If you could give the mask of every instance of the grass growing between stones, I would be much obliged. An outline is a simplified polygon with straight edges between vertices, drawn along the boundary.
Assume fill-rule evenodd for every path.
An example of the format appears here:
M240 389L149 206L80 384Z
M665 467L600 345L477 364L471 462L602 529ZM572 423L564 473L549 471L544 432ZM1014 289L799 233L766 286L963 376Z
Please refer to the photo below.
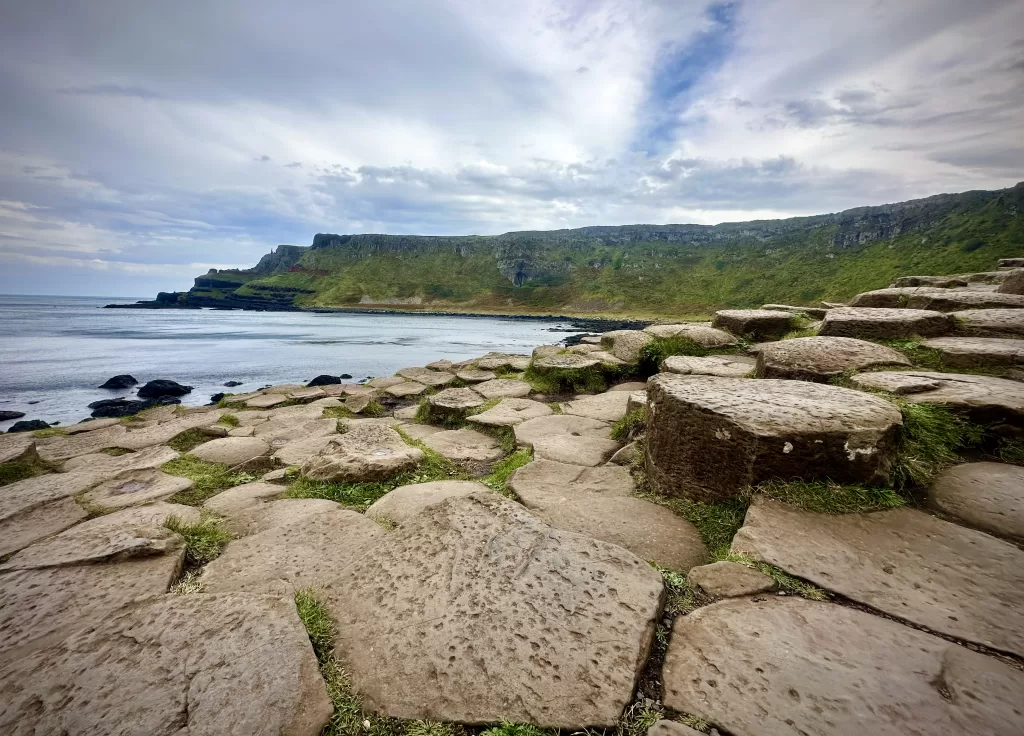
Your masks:
M620 442L627 442L644 428L646 423L646 410L641 407L630 412L623 417L612 424L611 438Z
M194 484L192 488L175 494L167 499L168 502L194 506L199 506L206 500L220 492L229 488L257 480L256 476L246 473L234 473L224 464L206 462L193 457L183 456L164 464L161 468L165 473L190 479Z
M641 473L637 473L637 490L633 496L662 505L694 524L712 555L722 550L727 550L735 533L742 525L748 504L747 500L739 499L714 503L697 501L691 499L662 496L651 491L644 480Z
M606 370L597 365L589 368L575 369L553 369L541 374L534 371L532 367L523 374L522 379L531 385L535 391L545 394L582 393L593 394L605 391L608 387L608 380L615 378L615 375L606 375Z
M497 462L493 467L491 474L483 479L483 483L495 491L507 497L518 500L516 495L508 485L508 481L516 470L532 461L534 453L528 448L520 448L508 456Z
M39 438L46 438L60 436L66 436L67 433L65 429L58 427L48 427L48 428L32 431L32 436Z
M126 448L114 447L110 447L108 448L104 448L98 451L107 455L115 457L133 453L135 451Z
M238 427L240 422L237 416L233 414L228 413L222 415L218 421L220 423L233 428Z
M7 485L18 481L52 472L53 466L37 457L27 458L0 463L0 486Z
M203 517L198 523L188 524L179 517L171 516L165 521L164 526L171 531L181 535L185 542L185 568L193 568L206 564L219 556L228 542L232 539L232 535L220 527L220 520L212 516Z
M744 554L726 552L725 554L715 555L715 561L725 561L738 563L759 571L775 580L780 590L812 600L819 601L829 601L831 597L828 592L812 584L793 576L774 566L767 563L755 560Z
M666 358L676 355L703 357L719 354L732 354L737 352L738 346L706 347L683 335L678 335L662 338L655 338L641 349L639 358L636 368L636 376L646 378L659 372L662 364Z
M931 404L916 404L894 396L891 400L899 406L903 419L903 428L897 452L897 461L892 473L895 488L902 489L913 486L925 487L935 475L944 468L962 462L959 451L979 445L983 439L984 429L943 406Z
M167 442L167 445L180 453L187 453L199 446L209 441L214 438L205 434L198 428L192 428L177 435Z
M1020 440L1001 439L996 448L994 454L1001 461L1006 463L1024 466L1024 441Z
M894 489L883 487L867 487L856 485L841 485L828 480L820 481L784 481L774 480L756 486L752 492L816 513L842 514L875 511L903 506L906 500Z

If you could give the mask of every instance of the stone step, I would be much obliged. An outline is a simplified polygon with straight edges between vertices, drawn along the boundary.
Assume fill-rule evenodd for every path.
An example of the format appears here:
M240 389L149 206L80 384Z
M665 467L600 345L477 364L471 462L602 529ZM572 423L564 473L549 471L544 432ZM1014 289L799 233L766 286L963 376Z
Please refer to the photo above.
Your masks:
M851 307L902 308L933 310L943 312L951 312L970 309L995 308L1024 308L1024 296L1020 295L999 293L974 289L942 289L926 287L913 287L911 288L888 288L865 292L854 297L850 302Z
M789 331L792 327L794 316L791 312L760 309L749 309L745 310L721 310L715 313L712 323L713 328L725 330L735 335L749 335L756 339L766 339L777 338Z
M887 347L863 340L843 337L805 337L758 345L756 372L757 377L804 380L822 382L848 371L888 365L899 366L911 366L910 361L901 353Z
M954 321L954 334L963 336L986 337L1024 337L1024 309L981 309L979 310L965 310L952 313Z
M1024 467L1001 463L979 462L959 465L944 470L932 482L928 495L929 501L934 508L959 522L992 534L1024 542Z
M867 307L843 307L829 310L818 332L818 336L828 336L876 339L896 339L918 336L928 337L946 335L953 330L953 321L948 315L932 310Z
M950 367L968 368L1024 365L1024 339L967 337L940 337L925 341L925 346L939 351L943 364Z

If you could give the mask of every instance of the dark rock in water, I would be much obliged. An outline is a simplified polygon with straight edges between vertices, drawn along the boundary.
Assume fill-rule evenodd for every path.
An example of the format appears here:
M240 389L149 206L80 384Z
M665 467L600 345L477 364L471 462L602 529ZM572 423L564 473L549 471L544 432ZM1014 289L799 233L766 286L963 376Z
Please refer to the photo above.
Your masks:
M352 379L352 375L350 374L344 373L340 375L340 379L346 380L351 379Z
M87 407L93 410L91 414L92 418L115 418L133 415L152 405L150 402L143 401L129 400L122 398L92 402Z
M27 404L31 405L35 405L41 402L38 400L35 400L27 402Z
M14 419L18 419L26 415L24 412L4 410L0 411L0 421L6 421Z
M8 431L8 433L22 432L39 430L48 428L51 425L41 420L28 420L26 421L17 421Z
M189 386L184 386L172 380L158 379L149 382L139 389L138 394L139 398L173 397L180 396L191 392L193 387Z
M216 404L222 400L227 395L223 392L219 392L210 396L210 404Z
M132 376L127 374L121 374L113 377L107 380L107 381L98 387L102 389L124 389L129 388L137 384L139 381Z
M147 402L149 406L172 405L182 404L180 398L172 396L160 396Z
M341 377L324 374L321 374L310 381L307 385L307 387L314 387L328 385L335 385L341 383Z
M226 387L235 387L243 384L242 383L242 382L231 380L233 381L228 381L223 384Z

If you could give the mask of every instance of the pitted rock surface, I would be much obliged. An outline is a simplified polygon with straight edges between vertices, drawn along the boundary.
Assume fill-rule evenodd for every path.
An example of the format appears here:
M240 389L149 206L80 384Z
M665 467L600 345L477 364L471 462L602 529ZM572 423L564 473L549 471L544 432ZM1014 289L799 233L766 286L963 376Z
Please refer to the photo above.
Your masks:
M272 457L278 463L288 466L300 466L325 449L331 442L336 432L329 434L288 441L276 449Z
M467 383L474 384L481 383L497 378L496 374L492 371L469 369L471 370L463 370L456 373L457 378Z
M86 501L108 508L122 508L167 499L175 494L192 488L194 484L190 479L168 474L156 469L126 471L91 488L84 496Z
M652 335L646 332L638 330L617 330L603 333L601 345L609 352L617 358L627 363L634 363L638 362L643 348L654 339Z
M318 588L330 581L347 579L346 569L357 559L379 543L387 533L373 521L355 511L339 508L308 515L299 515L292 521L269 527L264 531L229 542L223 553L204 568L200 581L205 592L242 591L252 593L270 593L290 597L295 591L306 588Z
M481 413L468 417L468 422L491 426L513 426L529 419L553 414L551 407L538 401L521 398L504 398L495 406Z
M488 434L472 429L458 429L441 431L424 435L419 438L426 446L448 459L463 462L488 464L500 459L504 454L497 439Z
M745 596L774 591L778 586L771 577L755 569L739 563L728 561L719 561L691 569L687 577L689 583L698 587L713 598L724 598Z
M793 316L790 312L758 309L740 309L738 310L721 310L715 313L712 323L713 328L725 330L735 335L751 335L758 339L770 338L779 336L791 329Z
M11 734L68 733L128 733L161 736L270 733L317 736L333 712L313 652L291 600L266 596L197 594L165 597L126 610L0 671L0 731Z
M78 629L98 624L119 609L139 598L161 596L166 593L179 572L184 552L181 546L172 553L107 564L89 564L0 572L0 629L5 633L0 642L0 667L33 651L50 645Z
M57 535L26 548L0 567L0 571L65 566L77 564L116 561L176 552L182 543L180 536L165 528L164 523L173 516L188 524L200 521L199 509L178 504L156 503L151 505L127 509L86 521Z
M260 409L273 407L286 402L288 398L284 393L269 393L247 400L245 403L247 407Z
M741 378L752 374L756 365L756 360L748 356L714 356L700 357L679 355L666 358L662 367L662 371L683 375L704 375Z
M984 733L988 736L1016 736L1024 714L1024 674L1006 664L934 636L856 609L791 597L770 596L763 598L738 598L713 604L676 619L664 667L665 704L670 708L700 716L735 736L763 736L770 734L905 736L911 733L944 736Z
M983 337L1002 337L1019 338L1024 337L1024 309L979 309L954 312L952 316L956 325L955 334L968 336Z
M709 323L701 324L654 325L647 327L644 331L657 337L662 338L677 336L686 338L704 347L720 347L736 345L737 341L736 337L728 332L711 327Z
M404 378L397 376L391 376L389 377L379 377L369 380L366 385L376 389L385 389L405 382Z
M902 422L899 410L889 401L854 390L797 381L743 379L659 374L648 382L647 469L653 487L663 495L713 500L735 497L748 486L774 478L828 478L841 483L884 483L895 458L897 435Z
M525 355L491 352L475 361L477 368L491 371L500 369L520 371L526 370L529 366L530 362L530 357Z
M1009 464L989 462L979 462L954 466L943 471L933 481L928 494L930 503L938 510L972 527L1000 536L1024 541L1024 468Z
M381 424L366 424L352 427L347 433L334 437L326 448L303 464L302 473L314 480L339 481L365 481L382 480L414 467L425 458L423 451L406 444L395 430Z
M1024 366L1024 339L964 337L944 337L927 340L925 346L939 351L943 364L950 367L965 368L996 366Z
M263 532L273 528L335 510L339 510L343 508L340 504L326 499L286 498L256 504L240 510L220 521L222 528L237 537L249 536Z
M1024 550L986 534L907 508L865 514L829 515L808 513L771 500L756 499L732 544L732 550L775 565L789 573L888 614L925 627L930 630L1020 656L1024 654Z
M887 347L863 340L840 337L805 337L763 344L758 352L756 369L758 377L803 380L824 382L847 371L888 365L899 366L911 366L910 361L902 353Z
M630 394L623 391L611 391L589 396L583 396L562 405L563 414L580 416L608 422L614 422L623 418L626 414Z
M532 391L532 387L524 381L509 379L493 379L475 385L472 390L487 399L500 398L522 398L527 396Z
M919 371L892 371L857 374L851 379L855 385L889 391L910 385L916 386L916 390L905 392L906 398L912 402L946 405L965 410L971 418L980 423L993 424L1002 422L1017 426L1024 424L1024 386L1021 382L984 375L959 374ZM932 382L938 385L934 388L924 388Z
M595 367L601 364L601 359L593 357L594 353L586 355L568 353L542 357L533 362L533 370L540 374L564 370L583 370Z
M587 467L547 460L537 459L516 470L508 482L524 505L531 509L542 508L583 496L629 497L635 489L635 484L628 468L617 466Z
M926 287L914 288L890 288L871 291L857 295L849 302L852 307L901 308L932 310L943 312L952 312L971 309L998 308L1024 308L1024 296L971 289L946 289Z
M481 406L486 402L480 394L470 388L450 388L441 391L427 398L428 412L435 417L460 419L465 417L470 410Z
M432 387L437 387L446 386L455 380L456 376L452 373L441 371L436 371L425 368L409 368L398 371L398 375L408 379L413 382Z
M236 486L223 491L206 500L203 507L219 515L231 517L245 509L259 505L282 494L286 491L282 486L264 482L254 482Z
M631 698L636 679L649 650L662 604L663 589L660 577L649 565L619 547L549 527L520 506L492 493L447 500L426 509L417 520L388 534L383 543L366 554L324 591L337 626L336 653L351 674L354 686L368 709L395 717L478 723L507 720L549 727L612 726Z
M188 454L206 462L220 463L231 467L269 454L271 449L269 444L260 437L231 437L208 441L194 449Z
M569 415L552 415L529 420L514 426L517 443L532 447L538 458L585 466L595 466L603 464L620 447L619 443L611 439L611 429L607 423L585 417Z
M427 385L413 381L405 381L401 383L388 386L384 390L385 393L397 398L422 395L427 389Z
M414 520L424 509L452 497L460 497L482 492L489 492L488 487L480 483L469 481L439 481L402 486L396 488L383 496L371 505L365 512L367 516L378 521L387 520L402 525Z
M937 311L914 309L884 308L850 308L844 307L829 310L818 333L821 336L878 339L897 339L915 336L929 337L945 335L951 332L954 324L950 316Z

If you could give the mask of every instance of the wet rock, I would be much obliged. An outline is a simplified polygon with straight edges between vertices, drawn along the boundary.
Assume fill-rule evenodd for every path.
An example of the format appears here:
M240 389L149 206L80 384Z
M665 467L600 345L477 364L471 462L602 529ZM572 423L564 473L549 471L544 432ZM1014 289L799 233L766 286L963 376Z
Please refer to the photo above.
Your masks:
M491 426L513 426L529 419L550 415L554 412L549 405L534 400L521 398L504 398L495 406L481 413L468 417L468 422Z
M623 391L611 391L591 396L584 396L563 404L562 409L564 414L580 416L608 422L613 422L623 418L627 412L627 406L630 394Z
M18 419L25 416L25 412L6 410L2 410L0 413L0 421L7 421L11 420Z
M238 381L231 380L224 383L223 386L231 388L243 385L243 383Z
M748 356L714 356L700 357L679 355L666 358L662 366L662 371L683 375L705 375L742 378L752 374L755 368L756 360Z
M1024 365L1024 339L965 337L944 337L927 340L925 346L939 351L943 364L950 367L965 368L1000 366L1017 366Z
M135 415L153 405L147 401L129 400L121 398L121 399L102 400L90 403L87 408L92 409L91 416L95 418L117 418Z
M970 734L1016 736L1024 710L1024 674L1001 662L929 634L856 609L791 597L727 599L676 619L664 667L665 704L672 709L698 715L736 736L786 734L902 736L914 731L935 736Z
M1024 541L1024 468L1002 463L980 462L959 465L944 470L934 480L929 490L928 498L934 508L975 528L1000 536Z
M538 458L586 466L602 465L621 445L610 438L611 430L607 423L584 417L568 415L553 415L532 419L514 426L515 435L518 443L532 447Z
M805 337L763 344L758 351L756 372L759 377L789 379L824 382L847 371L858 370L887 365L910 366L910 361L901 353L887 347L863 340L840 337Z
M601 345L615 357L627 363L638 363L642 349L654 339L652 335L646 332L638 330L616 330L602 334Z
M1024 337L1024 309L979 309L959 311L952 314L955 326L955 334L967 336L984 337Z
M138 398L155 398L168 396L173 397L179 397L191 392L193 387L183 385L171 380L163 379L157 379L148 382L137 391Z
M194 485L191 479L170 475L155 469L128 470L111 479L103 482L90 489L83 497L88 502L106 508L121 508L166 499L177 493L189 490Z
M926 287L916 288L888 288L862 293L853 298L849 305L853 307L904 308L952 312L971 309L996 308L1024 308L1024 296L986 291L962 289L941 289Z
M647 469L652 485L660 494L706 500L734 498L748 486L776 478L828 478L841 483L884 483L895 458L897 434L902 422L899 410L889 401L854 390L797 381L743 379L659 374L648 382L649 416L647 427Z
M383 425L372 424L353 427L347 433L333 438L326 448L302 465L302 473L312 479L336 482L345 481L365 481L382 480L414 467L424 459L424 452L406 444L395 430Z
M8 429L8 433L14 433L34 431L48 428L51 426L47 422L40 420L24 420L16 422Z
M269 444L260 437L226 437L207 442L191 450L188 454L206 462L219 463L232 467L256 458L270 454L271 449Z
M663 591L660 576L649 565L619 547L549 527L520 506L492 493L450 499L425 509L414 522L398 528L346 570L344 576L326 586L325 595L338 628L335 653L344 662L367 709L390 716L485 724L503 719L554 728L613 725L632 697L635 681L647 656L661 608Z
M473 390L486 399L501 398L520 398L528 396L532 390L532 386L524 381L509 379L494 379L474 385Z
M830 515L809 513L772 501L757 499L748 511L744 524L733 540L732 550L772 564L791 574L890 615L941 633L1020 656L1024 651L1024 551L984 533L949 523L919 511L904 508L866 514Z
M121 374L110 378L98 387L101 389L127 389L139 383L137 382L139 381L129 374Z
M326 374L322 374L317 376L306 384L309 387L315 387L341 384L342 380L340 376L334 376Z
M366 516L378 521L386 520L402 526L414 520L428 507L441 502L449 498L466 496L476 493L487 493L490 489L481 483L466 481L439 481L402 486L396 488L383 496L371 505L366 511Z
M777 584L772 578L757 570L739 563L727 561L720 561L691 569L687 577L689 583L698 587L713 598L723 598L747 596L776 590Z
M744 310L721 310L716 313L711 327L728 331L735 335L750 335L757 339L763 339L780 336L791 329L793 319L793 315L788 312L757 309L748 309Z
M328 721L332 708L309 641L291 600L266 596L197 594L184 596L166 596L120 612L0 671L0 730L9 733L130 733L170 736L178 734L293 734L297 736L317 736Z

